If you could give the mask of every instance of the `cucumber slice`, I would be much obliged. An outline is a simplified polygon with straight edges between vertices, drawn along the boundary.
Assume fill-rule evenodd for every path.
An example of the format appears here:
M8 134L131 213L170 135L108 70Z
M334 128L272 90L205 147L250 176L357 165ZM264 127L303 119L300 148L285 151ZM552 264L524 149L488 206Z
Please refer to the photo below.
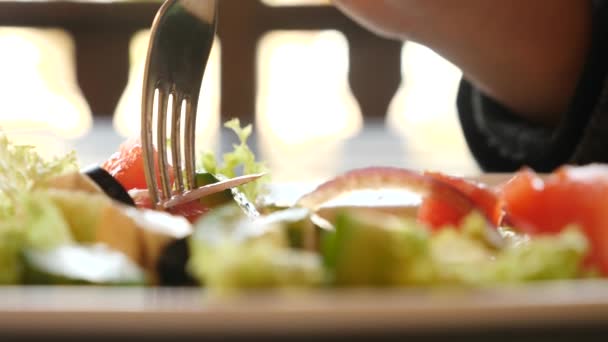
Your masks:
M101 244L87 246L83 245L66 245L47 251L26 250L23 254L25 268L24 277L26 284L51 285L63 284L74 285L145 285L145 273L134 263L122 253L112 250Z

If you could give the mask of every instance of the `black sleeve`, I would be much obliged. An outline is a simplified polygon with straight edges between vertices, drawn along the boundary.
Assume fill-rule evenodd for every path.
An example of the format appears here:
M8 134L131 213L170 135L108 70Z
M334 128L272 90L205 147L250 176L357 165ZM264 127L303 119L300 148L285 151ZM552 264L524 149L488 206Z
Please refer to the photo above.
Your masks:
M592 162L608 162L608 83L606 78L608 67L608 1L599 0L594 2L593 35L587 60L569 108L556 128L552 129L530 123L515 115L506 108L482 93L464 79L461 83L457 103L461 125L470 150L484 171L499 172L513 171L523 166L528 166L538 171L550 171L563 164L568 163L584 164Z

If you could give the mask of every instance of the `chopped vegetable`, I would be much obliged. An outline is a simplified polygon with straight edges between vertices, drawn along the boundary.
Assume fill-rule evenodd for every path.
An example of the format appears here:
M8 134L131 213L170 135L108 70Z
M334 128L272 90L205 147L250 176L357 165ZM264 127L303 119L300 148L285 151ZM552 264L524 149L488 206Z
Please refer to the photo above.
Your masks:
M162 211L152 210L144 175L141 144L136 140L129 140L103 165L128 192L127 200L133 198L138 208L119 203L79 172L73 154L47 162L28 147L10 145L4 134L0 137L0 284L30 283L39 284L165 284L181 285L186 281L207 287L213 292L235 291L239 289L352 287L453 286L475 287L538 281L583 278L595 267L608 276L608 166L566 167L543 179L529 170L522 170L509 182L495 189L460 178L437 173L420 173L404 169L375 167L350 171L327 182L303 197L294 206L282 208L261 208L262 215L247 199L259 204L263 182L257 181L241 187L248 199L236 189L226 190ZM205 168L196 175L197 186L211 184L242 172L250 175L266 171L246 144L253 128L241 127L237 119L225 124L239 137L239 143L219 161L209 153L203 155L202 164ZM324 211L328 202L351 191L397 189L419 194L423 201L418 210L375 210L373 206L333 208L330 215Z
M241 288L258 289L284 287L309 287L321 284L324 278L320 257L317 254L290 248L286 232L282 229L281 220L271 219L260 221L250 221L236 205L230 204L214 211L199 221L194 234L190 241L191 257L189 268L198 281L214 291L224 292ZM288 222L294 217L286 216Z
M252 244L238 244L227 242L215 247L208 249L204 253L193 256L192 270L201 283L205 284L211 291L222 292L246 289L290 288L299 287L314 287L322 284L324 277L319 256L315 254L286 248L282 248L265 241Z
M384 167L372 167L347 172L321 185L315 190L299 199L297 205L311 209L316 210L329 201L352 191L368 189L376 189L397 188L406 190L420 194L422 197L431 195L440 197L446 201L455 210L464 215L475 209L474 203L461 193L450 186L419 173L403 169Z
M436 180L447 184L459 191L471 200L479 210L483 211L490 221L497 227L501 224L503 213L499 199L497 195L494 191L485 185L458 177L451 176L436 172L427 172L424 174ZM452 204L441 196L432 193L424 199L419 209L418 219L427 224L432 228L439 228L449 225L458 225L464 217L460 212L454 208Z
M201 162L204 171L216 175L221 175L229 178L236 177L242 167L242 174L250 174L267 173L266 167L263 163L256 161L255 155L246 143L252 133L252 126L248 125L242 128L238 119L234 119L225 123L224 126L234 132L237 136L239 140L239 144L233 144L234 150L223 155L221 162L217 160L214 152L207 152L202 155ZM263 187L269 177L264 177L253 182L243 185L239 188L250 201L255 201L264 191Z
M210 208L199 201L192 201L190 202L184 203L168 209L167 211L172 214L186 218L189 222L194 223L210 210ZM135 202L136 207L144 209L154 209L147 190L139 190L135 189L128 192Z
M12 284L20 281L22 274L22 267L20 257L21 250L26 246L37 248L51 248L56 244L69 239L65 234L65 223L53 205L30 195L30 191L36 187L43 185L54 176L77 169L77 161L74 153L48 161L39 156L31 146L23 146L13 145L4 133L0 131L0 269L0 284ZM52 221L53 225L47 225L47 220Z
M119 151L113 154L102 166L109 173L128 191L134 189L147 189L147 185L145 175L143 157L143 149L140 139L131 138L120 145ZM155 151L154 156L155 173L157 174L157 184L160 184L160 177L158 165L158 156ZM169 168L170 183L173 183L173 169Z
M37 193L46 202L55 206L59 211L62 218L66 223L74 240L80 243L92 243L96 241L96 229L99 223L102 219L102 215L104 208L111 206L112 202L109 198L102 194L89 193L84 191L65 190L57 189L49 189L47 190L38 190Z
M75 154L71 153L65 156L48 161L39 156L31 146L19 146L11 144L6 135L0 131L0 220L16 213L15 203L23 193L26 193L36 186L44 183L52 177L78 168Z
M604 275L608 275L608 166L591 165L583 167L563 167L544 179L528 169L521 170L508 182L502 186L501 192L509 224L533 237L540 234L557 234L573 224L579 226L590 242L591 248L587 263L590 267L598 267Z
M355 286L372 287L423 284L431 282L434 276L429 251L429 232L423 227L417 225L414 220L407 220L381 214L362 214L353 211L339 215L335 223L336 229L335 233L326 233L322 247L322 252L325 264L331 276L331 283L337 286Z
M19 208L24 212L19 212L14 218L16 226L23 230L24 236L24 247L36 250L49 250L61 245L73 242L72 234L68 222L59 207L42 191L31 192L24 194Z
M16 284L20 282L22 275L21 255L20 255L23 244L23 234L13 226L8 226L3 222L0 221L0 269L2 270L0 273L0 285L9 284Z
M200 198L199 201L201 204L207 207L212 207L226 204L234 199L233 198L231 191L228 189L223 191ZM219 179L211 173L203 172L196 172L195 178L196 186L199 187L219 182Z
M123 254L110 249L103 245L80 246L76 245L66 245L47 251L36 251L28 250L24 251L25 269L25 284L85 284L108 285L143 285L146 281L145 273Z
M482 238L485 222L477 213L465 218L461 227L447 227L436 233L431 233L411 219L398 218L390 215L350 211L342 214L337 221L335 233L327 233L323 249L326 265L336 286L363 286L367 287L406 286L444 286L449 285L472 286L482 286L532 281L576 278L581 275L580 267L587 250L587 241L583 234L573 228L553 236L545 236L497 249Z

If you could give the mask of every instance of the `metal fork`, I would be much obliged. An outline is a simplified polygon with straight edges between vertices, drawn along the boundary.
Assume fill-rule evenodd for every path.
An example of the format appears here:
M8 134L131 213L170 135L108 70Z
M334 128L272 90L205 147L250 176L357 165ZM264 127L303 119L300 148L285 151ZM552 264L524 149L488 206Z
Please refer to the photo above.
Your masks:
M253 180L262 175L250 175L227 180L200 188L196 188L195 179L195 135L196 113L202 80L215 36L218 6L216 0L168 0L163 3L153 22L144 75L141 121L141 137L143 150L145 175L151 201L157 207L167 208L198 196L226 190ZM169 153L174 170L175 186L171 186L169 170ZM156 141L158 157L156 159L153 135L153 124L157 127ZM171 115L171 132L167 135L167 108ZM155 94L157 105L157 116L155 124L153 114ZM181 131L182 112L184 112L184 135ZM168 138L171 143L170 154L167 150ZM173 100L169 107L170 96ZM185 163L185 171L181 169ZM160 177L160 187L157 181Z

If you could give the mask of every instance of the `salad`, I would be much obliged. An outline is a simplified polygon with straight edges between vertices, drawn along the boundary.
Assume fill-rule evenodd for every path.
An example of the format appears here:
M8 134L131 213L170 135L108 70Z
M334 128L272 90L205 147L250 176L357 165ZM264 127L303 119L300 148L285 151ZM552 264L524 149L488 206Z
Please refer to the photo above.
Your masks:
M147 194L143 168L141 143L129 139L99 167L81 170L73 153L53 160L44 160L31 147L14 145L4 135L0 135L0 284L74 284L160 286L200 286L216 292L276 288L411 287L478 287L540 281L608 276L608 165L565 166L548 175L539 175L528 169L522 169L505 182L493 186L437 172L417 172L400 168L372 167L349 171L322 184L293 203L285 205L266 202L268 176L235 189L222 191L164 211L153 210ZM258 161L247 145L252 126L242 128L236 119L225 124L239 139L233 151L218 158L209 152L200 156L196 182L200 186L238 175L266 172L264 164ZM374 206L371 196L369 206L338 206L327 210L332 200L360 191L379 191L395 189L419 196L417 204L393 210ZM244 208L243 201L255 208L256 216Z

